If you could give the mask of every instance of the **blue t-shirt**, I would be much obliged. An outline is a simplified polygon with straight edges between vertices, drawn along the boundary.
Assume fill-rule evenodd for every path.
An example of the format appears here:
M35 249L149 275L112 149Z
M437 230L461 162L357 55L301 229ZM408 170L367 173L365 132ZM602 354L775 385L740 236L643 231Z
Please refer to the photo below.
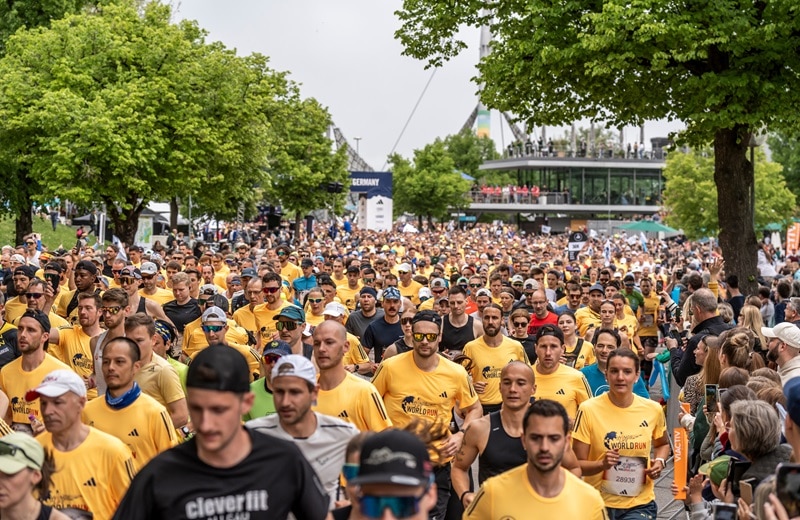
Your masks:
M596 397L609 392L609 386L603 373L599 369L597 363L594 364L584 367L581 371L587 379L592 391L592 397ZM634 394L644 398L649 399L650 397L645 384L641 376L634 385L633 390Z

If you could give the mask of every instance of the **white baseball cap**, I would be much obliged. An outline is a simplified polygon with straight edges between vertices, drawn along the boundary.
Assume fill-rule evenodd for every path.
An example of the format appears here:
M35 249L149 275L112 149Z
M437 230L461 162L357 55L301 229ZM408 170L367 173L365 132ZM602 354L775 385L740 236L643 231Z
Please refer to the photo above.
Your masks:
M282 357L274 364L271 374L273 382L276 378L291 376L303 379L313 385L317 385L316 370L312 362L302 355L291 354Z
M323 311L323 315L335 317L339 317L343 316L347 314L347 310L345 306L338 302L329 302L325 307Z
M86 397L86 387L82 378L70 369L59 369L51 372L44 378L39 386L27 392L25 396L26 401L34 401L43 395L49 397L57 397L71 391L81 397Z
M789 322L784 322L778 324L771 328L762 326L761 331L764 336L768 338L776 338L794 349L800 349L800 328Z

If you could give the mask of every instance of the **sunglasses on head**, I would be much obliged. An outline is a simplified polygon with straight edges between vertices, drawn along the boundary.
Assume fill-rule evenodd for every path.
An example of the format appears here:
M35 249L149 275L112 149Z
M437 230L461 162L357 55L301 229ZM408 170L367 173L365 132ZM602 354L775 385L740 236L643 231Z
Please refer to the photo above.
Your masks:
M119 313L122 308L121 306L117 306L109 307L105 306L100 308L101 313L105 314L106 313L113 315L115 315Z
M225 328L225 325L202 325L202 330L207 333L214 333L219 332Z
M420 342L424 339L427 339L428 342L434 342L438 337L440 333L413 333L413 339L418 342Z
M264 287L263 290L263 292L269 294L273 294L279 291L280 289L280 287Z
M278 321L276 324L276 329L279 331L287 330L288 331L292 331L296 330L299 325L297 322L289 321Z

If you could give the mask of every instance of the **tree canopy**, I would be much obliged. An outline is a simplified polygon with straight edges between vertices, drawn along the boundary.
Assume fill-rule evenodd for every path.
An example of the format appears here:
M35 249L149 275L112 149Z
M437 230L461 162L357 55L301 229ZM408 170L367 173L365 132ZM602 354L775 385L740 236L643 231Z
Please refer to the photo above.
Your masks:
M796 106L800 92L796 88L800 66L800 30L800 14L793 0L777 0L769 2L664 2L660 0L601 0L594 2L552 2L541 0L512 0L500 2L485 0L405 0L397 14L402 24L396 35L409 55L438 66L465 48L463 26L488 26L495 38L489 55L481 60L477 82L482 85L481 98L488 107L515 113L529 124L559 125L586 118L607 122L615 127L663 118L680 119L689 125L681 139L697 145L714 141L715 155L715 182L719 196L720 241L728 270L746 281L755 274L756 242L749 206L754 173L746 155L751 134L762 128L797 127L799 115L786 107ZM752 284L742 288L751 292Z
M469 193L471 185L470 181L463 179L455 167L455 163L442 140L438 139L434 142L414 151L413 162L394 153L389 159L393 176L393 189L394 209L396 214L408 213L416 215L420 218L425 217L430 221L434 218L442 220L447 218L451 209L466 208L470 204Z
M688 153L674 152L669 154L663 174L665 179L664 202L667 224L673 227L682 229L688 238L693 240L716 235L719 230L718 214L715 210L717 206L717 195L714 183L714 161L713 152L708 148L698 150L694 149ZM781 174L782 165L767 161L764 152L758 152L755 157L755 186L756 190L755 225L756 229L764 229L768 224L785 222L790 219L794 210L796 199Z
M767 142L771 151L773 160L783 166L783 176L787 183L788 187L792 190L796 197L800 197L800 138L795 134L784 132L776 132L769 135Z

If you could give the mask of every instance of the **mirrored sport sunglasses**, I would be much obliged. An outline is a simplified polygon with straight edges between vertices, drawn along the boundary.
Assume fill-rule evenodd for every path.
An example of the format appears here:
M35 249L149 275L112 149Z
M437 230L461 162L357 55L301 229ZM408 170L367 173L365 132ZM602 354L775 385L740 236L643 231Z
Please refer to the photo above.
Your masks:
M284 331L282 330L292 331L296 330L299 325L299 323L291 321L279 321L275 324L277 331Z
M413 337L414 341L420 342L424 339L422 338L427 339L428 342L434 342L438 337L440 333L413 333Z
M385 510L389 509L392 514L395 518L408 518L418 513L420 501L424 495L424 493L418 496L388 496L366 495L359 496L358 500L361 511L367 518L383 518Z
M219 332L225 328L225 326L223 325L202 325L202 330L207 333L215 333Z

